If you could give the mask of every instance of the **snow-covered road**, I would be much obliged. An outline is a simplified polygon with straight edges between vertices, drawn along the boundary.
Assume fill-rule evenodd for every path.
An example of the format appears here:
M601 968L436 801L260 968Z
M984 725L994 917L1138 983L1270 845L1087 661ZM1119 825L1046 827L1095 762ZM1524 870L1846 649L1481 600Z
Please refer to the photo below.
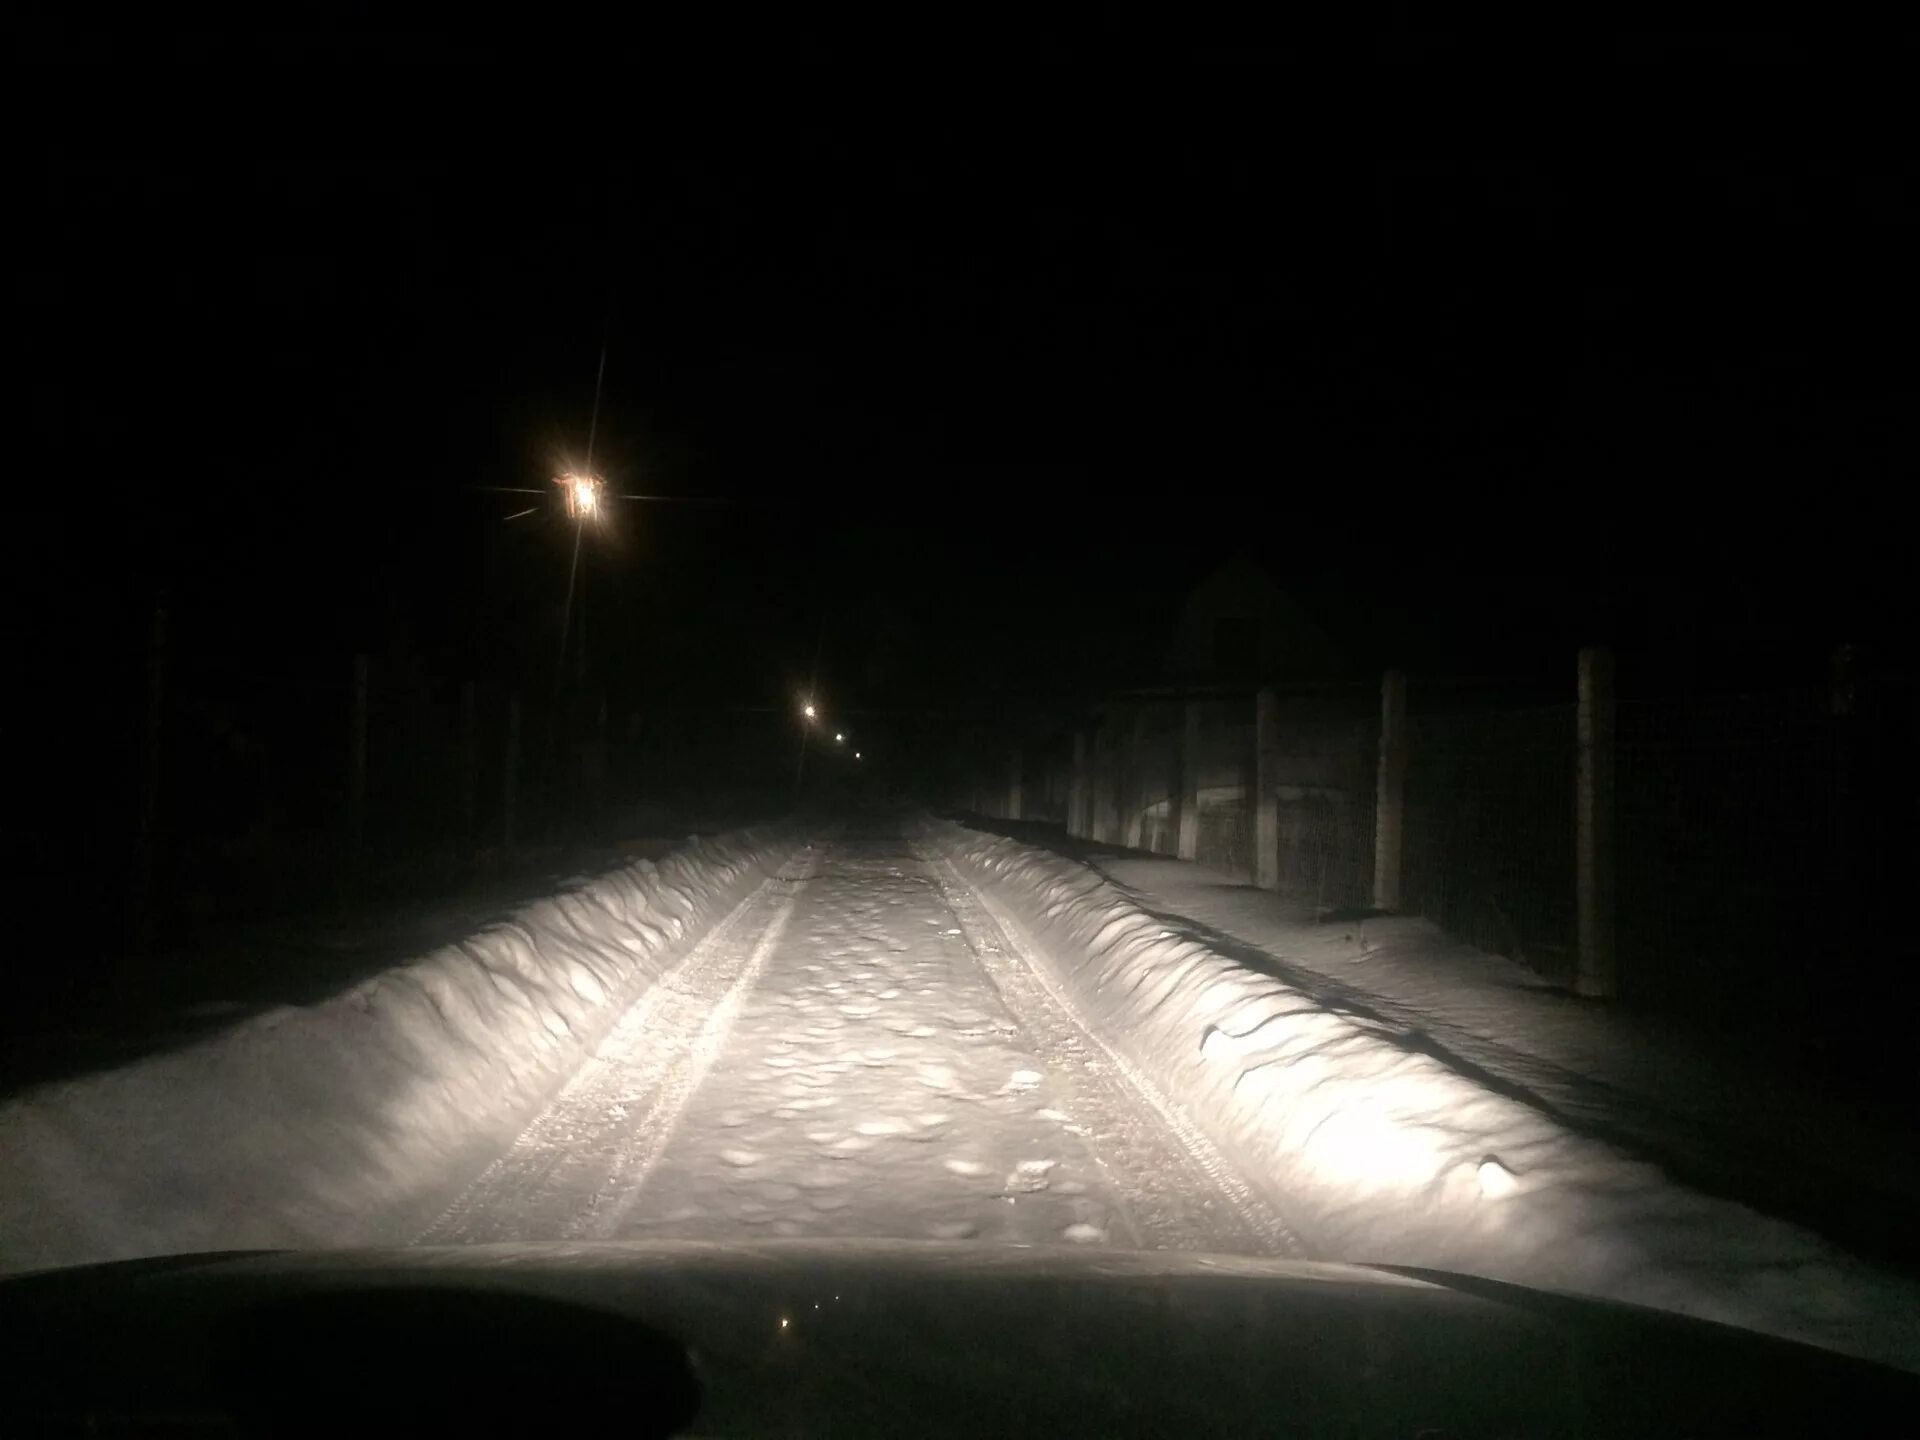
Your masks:
M1073 1020L993 915L992 905L941 858L917 853L896 826L818 838L751 894L648 991L522 1136L419 1239L426 1243L568 1238L933 1237L1033 1243L1074 1242L1244 1254L1298 1254L1298 1246L1280 1218L1162 1095Z

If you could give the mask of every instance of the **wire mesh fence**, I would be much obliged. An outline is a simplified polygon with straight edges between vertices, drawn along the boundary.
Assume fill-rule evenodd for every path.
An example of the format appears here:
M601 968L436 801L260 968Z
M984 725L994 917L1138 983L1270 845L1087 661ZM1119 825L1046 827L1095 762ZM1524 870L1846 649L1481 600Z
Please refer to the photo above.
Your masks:
M536 688L469 682L403 656L371 656L362 689L350 654L250 676L241 657L208 658L184 649L173 656L163 715L160 819L149 894L176 918L293 910L343 894L431 888L456 881L513 845L537 847L605 830L603 811L637 795L725 811L793 786L791 717L685 708L609 709L604 695ZM1916 689L1910 680L1719 697L1626 697L1614 707L1614 914L1620 983L1627 998L1673 1007L1784 1010L1841 989L1873 985L1900 1002L1917 997L1853 958L1896 933L1913 859L1909 817L1916 797ZM1272 882L1287 897L1320 914L1369 905L1373 896L1380 724L1376 696L1350 687L1281 699L1264 761L1256 764L1253 694L1136 701L1115 709L1087 749L1086 811L1113 840L1169 855L1180 845L1180 809L1191 790L1199 860L1247 876L1257 873L1258 805L1274 806ZM1410 687L1401 877L1402 908L1563 984L1575 974L1575 705L1527 703L1416 677ZM1064 823L1075 787L1071 735L1026 753L1020 786L1025 817ZM1006 805L1012 747L992 752L989 790Z
M1483 949L1505 955L1557 979L1571 978L1575 938L1573 772L1576 708L1570 704L1497 710L1423 709L1416 688L1410 705L1402 889L1406 909L1421 914Z
M378 657L366 664L364 689L357 682L353 656L344 656L245 685L187 662L177 666L165 710L154 897L164 921L187 922L286 912L353 895L444 884L485 860L503 841L509 806L523 838L536 841L553 828L564 757L542 742L560 718L548 710L523 713L513 756L513 798L507 799L510 693L500 687L466 687Z
M757 707L630 705L616 711L601 691L461 677L455 667L397 654L330 654L253 671L240 654L206 654L181 644L169 654L154 757L158 769L156 819L132 846L129 933L162 946L208 925L296 915L335 904L426 895L568 847L606 847L671 816L678 833L767 811L769 794L791 799L796 745L788 717Z
M1202 863L1233 873L1250 873L1253 860L1254 829L1252 808L1242 795L1212 799L1203 798L1199 808L1197 848L1196 858Z
M1912 880L1911 813L1920 794L1920 692L1909 677L1760 694L1605 697L1610 762L1593 770L1605 823L1594 834L1611 881L1594 872L1595 917L1612 920L1610 946L1598 930L1595 976L1617 975L1619 995L1633 1002L1728 1014L1835 1002L1866 986L1898 1005L1920 1001L1920 981L1858 958L1899 932L1898 900ZM1173 854L1185 795L1197 801L1196 859L1270 886L1315 914L1368 906L1374 899L1381 727L1375 698L1346 686L1282 693L1258 707L1252 694L1119 701L1108 707L1088 751L1108 835L1125 819L1139 847ZM1579 706L1480 681L1415 678L1410 686L1398 906L1564 986L1579 979Z
M1904 836L1912 803L1912 690L1873 690L1838 705L1832 691L1801 690L1704 700L1641 699L1618 706L1616 753L1618 936L1624 983L1631 996L1668 1004L1746 1009L1802 1006L1849 982L1849 951L1891 927L1887 863Z

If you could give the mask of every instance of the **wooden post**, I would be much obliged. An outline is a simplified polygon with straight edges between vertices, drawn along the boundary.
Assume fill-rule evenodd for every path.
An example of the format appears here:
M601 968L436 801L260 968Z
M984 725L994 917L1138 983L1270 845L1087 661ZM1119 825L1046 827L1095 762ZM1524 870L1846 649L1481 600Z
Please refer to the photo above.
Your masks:
M1184 711L1180 764L1180 793L1176 852L1179 859L1192 860L1197 858L1200 819L1198 798L1203 739L1201 701L1187 701Z
M502 849L503 858L510 856L515 840L515 810L517 775L521 737L521 698L516 690L509 696L503 772Z
M146 672L146 707L144 715L139 806L131 887L132 942L136 953L144 952L153 940L153 892L160 791L163 765L166 704L165 693L168 611L161 603L152 612Z
M1125 843L1129 848L1140 849L1144 844L1146 795L1145 760L1150 709L1143 704L1135 711L1123 789L1123 812Z
M1254 736L1254 862L1252 867L1254 882L1259 889L1272 890L1280 889L1278 803L1276 764L1278 745L1278 701L1276 691L1270 686L1259 690L1256 697Z
M365 654L354 656L350 747L349 805L349 884L356 889L365 865L366 789L369 660Z
M1409 754L1406 725L1406 678L1403 672L1389 671L1383 675L1380 743L1377 778L1373 905L1378 910L1397 911L1402 902L1405 785Z
M1023 787L1024 773L1022 752L1017 748L1011 752L1007 798L1007 819L1017 821L1023 818Z
M462 683L460 695L460 742L462 839L469 856L477 838L478 826L478 732L476 686L474 680L468 679Z
M1613 998L1619 993L1614 937L1614 749L1615 717L1613 656L1604 648L1590 647L1580 650L1575 779L1577 959L1575 981L1576 993L1597 998Z

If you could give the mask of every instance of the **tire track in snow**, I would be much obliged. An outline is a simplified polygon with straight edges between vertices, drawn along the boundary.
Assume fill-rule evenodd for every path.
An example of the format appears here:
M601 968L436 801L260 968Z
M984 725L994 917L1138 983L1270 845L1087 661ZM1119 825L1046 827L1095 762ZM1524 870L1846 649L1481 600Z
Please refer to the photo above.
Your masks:
M551 1103L436 1221L414 1239L415 1244L463 1244L561 1234L580 1239L614 1228L672 1134L682 1107L723 1045L735 1017L791 917L801 889L814 872L820 851L809 847L797 873L772 876L745 899L634 1004Z
M970 947L933 874L906 849L896 823L857 832L827 856L727 1037L726 1048L686 1106L679 1127L621 1217L616 1237L733 1240L775 1237L931 1239L989 1244L1141 1244L1142 1236L1079 1123L1054 1102L1075 1090L1070 1076L1051 1073Z
M1213 1144L1146 1076L1087 1027L1025 949L1017 923L946 860L915 844L915 853L933 876L981 966L998 989L1048 1067L1074 1085L1079 1116L1088 1122L1096 1155L1145 1243L1161 1248L1222 1253L1304 1257L1309 1253L1279 1215L1259 1197Z
M745 1000L783 936L796 907L801 881L785 887L748 958L716 1003L683 995L679 1009L690 1011L684 1017L662 1016L671 1033L676 1033L704 1007L708 1011L691 1044L663 1068L628 1135L629 1143L619 1149L612 1171L564 1232L567 1239L596 1239L610 1236L636 1201L647 1178L672 1137L683 1106L722 1049Z

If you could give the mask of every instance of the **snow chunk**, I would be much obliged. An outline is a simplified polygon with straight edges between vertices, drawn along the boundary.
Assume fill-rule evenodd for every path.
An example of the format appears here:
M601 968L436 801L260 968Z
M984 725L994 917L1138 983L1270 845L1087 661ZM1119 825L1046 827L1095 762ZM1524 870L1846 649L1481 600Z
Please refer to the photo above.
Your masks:
M1490 1156L1481 1161L1476 1169L1482 1193L1491 1199L1500 1199L1512 1194L1516 1187L1515 1177L1496 1157Z

